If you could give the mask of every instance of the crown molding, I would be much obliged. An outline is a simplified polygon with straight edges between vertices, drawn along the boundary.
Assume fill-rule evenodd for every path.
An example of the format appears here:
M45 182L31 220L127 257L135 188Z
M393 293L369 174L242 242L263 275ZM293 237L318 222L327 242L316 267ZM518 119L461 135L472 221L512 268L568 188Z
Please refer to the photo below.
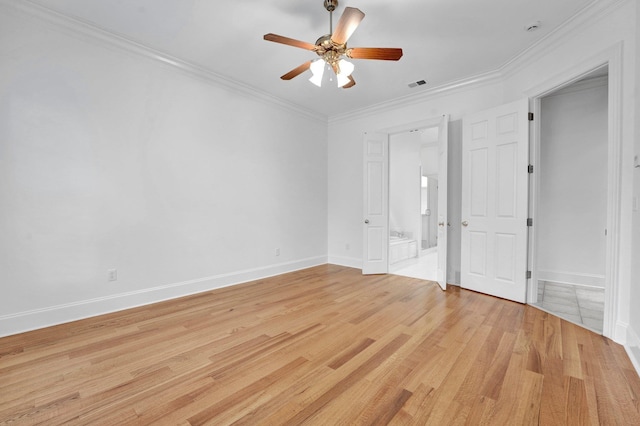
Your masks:
M0 5L10 8L26 16L35 18L51 25L55 28L63 30L83 39L89 39L100 44L116 48L122 51L157 62L178 70L185 74L267 104L271 106L277 106L287 111L327 125L327 117L293 103L270 94L254 86L242 83L224 75L213 72L197 64L180 59L164 52L150 47L119 34L100 27L94 24L76 17L69 16L55 10L27 0L0 0Z
M431 99L443 94L447 95L461 91L479 87L501 81L502 75L498 70L485 73L465 78L444 83L441 85L416 93L397 98L360 109L334 116L329 116L329 124L335 124L341 122L362 118L399 107L411 106Z
M88 38L155 61L179 70L186 74L268 104L277 106L287 111L324 124L332 124L366 117L395 108L414 105L444 94L449 94L502 81L520 71L532 61L557 45L570 34L602 18L630 0L594 0L588 5L537 42L492 71L444 83L433 88L334 116L325 116L268 93L254 86L239 82L231 78L211 71L194 63L188 62L115 33L78 18L68 16L54 10L27 0L0 0L0 4L49 23L83 37Z
M374 114L384 112L402 106L407 106L429 100L439 95L454 93L458 91L479 87L483 85L503 81L528 65L534 60L561 43L563 39L573 32L591 24L612 12L625 3L632 0L594 0L533 45L522 51L499 67L492 71L445 83L441 85L428 90L387 101L337 116L330 116L328 120L330 124L338 123L366 117Z
M499 70L503 78L507 78L515 74L527 66L532 61L558 46L567 37L571 34L583 28L587 27L612 12L625 3L632 0L593 0L593 1L561 24L556 28L532 45L515 56L502 65Z

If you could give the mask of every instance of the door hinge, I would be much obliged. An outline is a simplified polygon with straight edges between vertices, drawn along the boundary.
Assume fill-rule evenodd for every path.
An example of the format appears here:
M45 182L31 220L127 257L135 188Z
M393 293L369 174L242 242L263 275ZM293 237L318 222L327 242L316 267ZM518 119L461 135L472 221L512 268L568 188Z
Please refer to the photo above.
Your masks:
M530 112L528 114L528 120L530 121L534 121L534 113Z
M534 172L534 166L531 164L529 164L528 167L528 173L531 174Z
M532 277L532 272L530 271L526 271L526 279L531 279Z
M527 218L527 226L529 227L533 226L533 219L531 218Z

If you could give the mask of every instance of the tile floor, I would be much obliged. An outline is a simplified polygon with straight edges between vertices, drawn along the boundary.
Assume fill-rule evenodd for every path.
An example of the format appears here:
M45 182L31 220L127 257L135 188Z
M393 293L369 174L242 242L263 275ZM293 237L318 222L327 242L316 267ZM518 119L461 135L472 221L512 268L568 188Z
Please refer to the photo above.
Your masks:
M437 279L437 251L432 250L431 252L422 254L419 258L414 258L405 260L389 266L390 273L415 278L434 281Z
M537 306L548 312L575 323L586 327L601 334L603 329L604 295L604 289L602 289L550 282L539 281L538 290L538 303L532 305Z

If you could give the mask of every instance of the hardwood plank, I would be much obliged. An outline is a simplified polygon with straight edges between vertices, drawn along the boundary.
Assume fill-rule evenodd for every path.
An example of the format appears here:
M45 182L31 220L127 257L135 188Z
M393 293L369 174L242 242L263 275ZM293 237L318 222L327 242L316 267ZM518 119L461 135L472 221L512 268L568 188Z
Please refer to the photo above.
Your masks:
M246 403L246 400L253 397L266 387L278 380L284 375L291 374L291 370L295 369L309 361L303 358L298 358L263 377L247 386L219 401L213 404L208 405L206 409L200 411L193 416L187 419L192 426L201 425L212 420L217 416L226 411L240 402Z
M375 342L373 339L367 338L345 351L340 354L338 358L332 361L328 366L334 370L339 368L358 354Z
M363 276L359 270L332 265L324 265L292 273L0 339L0 424L180 424L252 425L269 424L391 424L395 425L486 424L640 424L640 380L623 348L605 338L532 307L452 287L445 292L432 282L390 275Z
M350 374L338 382L327 391L286 421L292 424L298 424L306 420L315 415L334 399L335 397L351 387L352 385L360 380L401 347L405 343L409 340L410 336L403 334L399 334L395 339L364 362L355 370Z

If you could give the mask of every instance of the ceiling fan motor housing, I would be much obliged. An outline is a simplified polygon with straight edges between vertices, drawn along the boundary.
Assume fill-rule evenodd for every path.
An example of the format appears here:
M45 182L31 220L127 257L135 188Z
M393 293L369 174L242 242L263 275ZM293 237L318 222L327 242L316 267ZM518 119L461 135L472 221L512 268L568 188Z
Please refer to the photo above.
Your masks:
M338 0L324 0L324 6L327 11L332 12L335 10L338 4Z
M341 56L346 54L347 52L346 44L339 45L331 40L331 35L325 35L316 40L316 53L325 60L328 64L335 64L339 60Z

